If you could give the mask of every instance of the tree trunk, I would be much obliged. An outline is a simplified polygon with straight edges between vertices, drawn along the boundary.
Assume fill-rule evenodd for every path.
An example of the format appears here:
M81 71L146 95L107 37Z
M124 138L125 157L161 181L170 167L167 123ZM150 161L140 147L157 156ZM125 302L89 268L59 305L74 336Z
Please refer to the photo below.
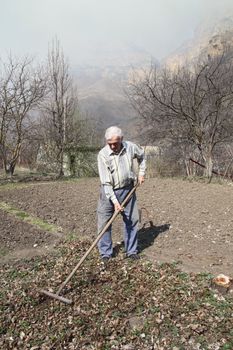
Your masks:
M60 162L59 162L60 164L59 177L63 177L64 175L64 167L63 169L64 165L64 152L62 148L60 155Z
M212 153L211 151L207 151L205 155L204 157L203 155L203 157L205 161L205 165L204 176L208 178L210 182L212 178L213 164L213 160Z
M16 164L14 163L9 163L11 164L7 165L4 166L6 175L8 177L12 177L14 175L15 167Z
M60 166L59 177L63 177L64 175L63 165Z
M190 160L186 160L184 161L186 170L186 174L189 178L191 175L191 173Z

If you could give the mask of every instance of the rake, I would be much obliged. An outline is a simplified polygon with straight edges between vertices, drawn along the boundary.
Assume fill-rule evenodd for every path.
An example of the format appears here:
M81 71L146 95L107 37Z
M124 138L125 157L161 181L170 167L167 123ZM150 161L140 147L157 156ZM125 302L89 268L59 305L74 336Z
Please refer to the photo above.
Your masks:
M42 289L39 292L45 295L58 300L67 304L72 304L72 300L66 298L60 295L60 294L63 289L67 284L88 256L97 244L106 231L113 222L119 213L121 211L119 210L114 212L114 213L107 223L98 235L90 247L86 252L72 271L61 285L55 294L49 291ZM138 181L136 184L128 194L125 198L121 204L123 208L127 203L136 190L139 184Z

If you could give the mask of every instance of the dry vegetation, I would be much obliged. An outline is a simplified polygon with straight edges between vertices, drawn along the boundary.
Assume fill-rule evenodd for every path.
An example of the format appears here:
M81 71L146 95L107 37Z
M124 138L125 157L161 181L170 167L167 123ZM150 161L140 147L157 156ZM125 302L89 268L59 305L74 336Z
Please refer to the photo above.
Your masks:
M37 258L22 262L16 266L5 265L1 270L1 344L1 349L129 349L231 349L233 345L232 320L232 313L233 301L229 294L224 296L211 289L211 276L207 274L194 275L181 272L175 264L167 264L153 265L144 259L137 263L133 263L119 256L111 262L104 270L96 254L90 258L69 284L64 292L74 302L72 306L68 306L57 301L49 300L36 290L40 287L49 287L54 291L65 278L77 261L87 249L89 242L71 241L59 246L55 255L45 258Z
M140 227L139 240L142 259L136 262L125 259L122 244L116 242L121 240L119 229L120 219L114 225L114 237L116 255L105 269L100 262L97 251L92 254L68 284L63 293L66 297L73 300L73 305L69 306L41 295L39 289L44 288L55 292L90 245L95 233L95 211L98 194L98 179L82 180L78 181L2 186L0 193L0 201L9 204L2 215L1 227L6 243L9 232L13 233L10 239L16 242L7 248L11 251L2 252L1 283L0 349L69 349L92 350L186 349L233 349L232 319L233 313L233 296L231 288L216 289L212 282L213 276L220 272L227 273L232 277L231 252L232 238L230 206L232 202L232 187L225 185L194 183L180 180L158 179L150 179L138 192L140 206L147 208L147 215L143 214L143 222ZM39 254L51 244L51 235L59 226L64 239L56 244L56 248L44 255ZM43 227L33 222L34 217L52 226ZM24 247L24 258L14 258ZM214 263L221 252L223 262ZM192 216L188 222L183 220L189 216L189 210ZM208 230L209 221L212 223L212 230ZM199 224L192 226L199 216ZM15 207L13 212L8 209ZM222 254L223 248L227 254ZM152 227L148 220L153 222Z

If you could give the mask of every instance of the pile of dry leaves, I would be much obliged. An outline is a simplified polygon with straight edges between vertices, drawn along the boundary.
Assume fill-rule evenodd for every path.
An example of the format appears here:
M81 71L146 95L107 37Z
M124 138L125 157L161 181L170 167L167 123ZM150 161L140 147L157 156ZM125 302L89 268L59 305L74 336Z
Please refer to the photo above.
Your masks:
M53 255L29 260L1 267L0 342L0 349L65 349L94 350L121 349L125 350L150 349L183 349L187 350L202 349L233 349L233 302L232 293L222 294L211 287L212 276L207 274L197 275L187 274L180 271L177 264L165 264L153 266L144 258L138 261L132 261L123 258L122 251L104 268L99 259L97 252L92 253L61 294L74 301L72 307L41 295L38 290L42 288L55 292L71 271L81 257L90 246L90 242L71 241L62 243Z

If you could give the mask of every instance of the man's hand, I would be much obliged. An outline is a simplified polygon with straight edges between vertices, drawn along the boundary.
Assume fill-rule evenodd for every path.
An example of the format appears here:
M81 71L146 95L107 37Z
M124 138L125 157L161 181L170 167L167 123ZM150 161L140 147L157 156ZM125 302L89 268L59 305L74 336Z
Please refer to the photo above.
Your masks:
M119 202L118 202L114 204L115 210L116 211L123 211L124 209L120 204Z
M140 186L142 183L144 183L145 179L145 177L143 176L138 176L138 181Z

